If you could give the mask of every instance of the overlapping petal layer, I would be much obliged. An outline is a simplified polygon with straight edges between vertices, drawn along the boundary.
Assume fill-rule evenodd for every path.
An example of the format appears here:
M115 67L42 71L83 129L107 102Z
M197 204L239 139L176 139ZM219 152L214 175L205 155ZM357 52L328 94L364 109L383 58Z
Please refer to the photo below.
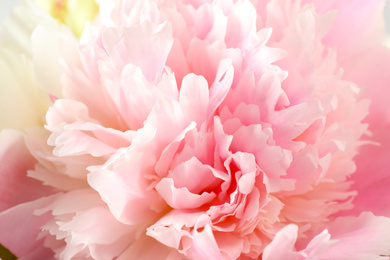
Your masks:
M377 199L387 189L387 147L385 130L388 125L388 106L379 93L386 93L386 74L375 67L383 65L390 52L379 45L384 33L381 21L375 19L384 1L355 1L366 20L362 24L355 14L348 15L351 5L345 1L336 2L277 0L268 1L230 0L204 1L131 1L123 0L111 5L109 1L101 1L102 5L115 6L102 11L95 22L87 25L79 42L55 26L37 27L32 35L35 76L46 91L52 95L52 103L46 114L45 126L27 129L25 134L5 131L0 135L11 138L0 151L2 161L9 157L10 166L0 173L8 178L7 183L15 182L15 198L0 200L5 210L0 217L6 224L15 214L32 215L32 229L20 230L37 241L20 248L14 244L18 236L0 237L0 241L21 257L33 253L30 247L40 245L39 253L50 253L60 259L345 259L378 259L390 254L390 247L387 242L390 228L389 208ZM38 58L43 51L37 39L49 34L55 36L47 43L53 55L41 62ZM31 182L28 199L17 194ZM25 156L24 164L18 167L17 151ZM0 186L1 195L7 193L8 187ZM373 141L381 143L382 147L373 146ZM361 30L354 30L356 24L361 24ZM374 167L371 160L382 163ZM11 144L15 145L7 156Z

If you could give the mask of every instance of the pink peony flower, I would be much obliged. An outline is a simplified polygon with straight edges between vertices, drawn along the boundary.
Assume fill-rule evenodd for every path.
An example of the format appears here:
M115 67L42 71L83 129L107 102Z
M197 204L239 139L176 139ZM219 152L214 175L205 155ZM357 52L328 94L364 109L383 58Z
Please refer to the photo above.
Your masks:
M24 133L13 130L3 130L0 134L1 177L4 181L0 185L0 242L19 257L26 259L358 259L383 259L390 254L390 209L387 202L389 144L386 130L389 125L390 108L382 93L386 93L386 65L390 62L388 49L381 46L385 36L382 18L383 1L308 1L278 0L267 1L231 0L204 1L170 0L117 1L115 5L107 0L97 20L87 26L78 42L71 34L61 33L54 41L40 42L39 50L54 49L52 57L35 63L37 77L46 86L60 82L59 89L44 88L53 101L46 114L45 126L25 128ZM48 29L37 28L42 35L48 35Z

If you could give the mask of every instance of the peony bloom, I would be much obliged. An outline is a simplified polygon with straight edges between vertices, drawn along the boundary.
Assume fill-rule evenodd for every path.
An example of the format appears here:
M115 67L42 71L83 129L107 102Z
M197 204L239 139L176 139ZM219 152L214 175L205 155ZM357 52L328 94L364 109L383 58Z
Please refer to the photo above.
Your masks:
M383 1L303 1L283 0L261 1L240 0L200 1L172 0L102 1L99 16L83 30L79 41L70 33L58 33L54 41L33 45L39 48L32 67L51 100L44 126L24 128L24 133L5 129L0 135L0 158L6 167L0 168L0 174L4 180L0 186L0 242L22 259L366 259L383 259L390 254L390 208L380 198L387 203L389 142L385 130L389 125L390 107L381 93L386 93L386 66L390 60L389 50L381 45L385 37L382 17ZM41 39L49 35L49 31L34 29ZM44 59L42 49L56 54Z

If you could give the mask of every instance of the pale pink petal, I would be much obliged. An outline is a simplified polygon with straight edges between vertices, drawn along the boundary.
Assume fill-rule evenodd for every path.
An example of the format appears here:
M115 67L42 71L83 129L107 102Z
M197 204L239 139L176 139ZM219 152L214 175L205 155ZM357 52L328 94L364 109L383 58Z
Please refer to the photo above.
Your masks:
M190 159L180 164L172 171L171 176L174 182L175 187L179 188L183 187L187 188L190 192L195 193L199 193L205 190L208 190L216 187L220 184L221 180L217 177L217 173L215 173L215 169L207 165L202 164L195 156Z
M329 231L331 238L337 241L327 249L321 257L321 259L372 259L387 259L386 255L390 255L390 247L388 242L390 238L390 219L385 217L375 216L369 212L364 212L358 217L340 217L330 224Z
M149 21L155 23L157 19L159 14L157 5L153 1L147 0L145 1L120 1L119 4L120 8L116 10L116 15L115 19L119 20L120 23L128 26L131 25L137 25L146 21Z
M117 70L118 69L109 64L105 64L103 63L98 67L102 77L101 79L108 97L110 97L120 116L130 129L136 130L142 127L144 123L151 111L157 100L163 96L170 98L174 98L177 97L177 86L172 74L168 72L163 74L161 80L157 86L146 79L140 68L132 64L126 64L119 76Z
M253 35L256 30L256 11L252 5L249 1L244 1L235 6L232 11L228 17L227 30L225 40L227 47L231 48L238 47L245 48L248 43L246 42L251 40L251 35Z
M357 60L363 50L373 44L380 44L385 38L385 23L383 17L383 8L386 1L380 0L367 1L361 0L356 0L350 1L346 0L338 1L326 1L314 0L316 1L309 1L314 3L319 13L323 13L332 10L338 10L334 24L329 32L324 39L325 44L338 48L338 52L342 54L340 58L344 61L348 58L353 58ZM350 45L353 44L353 48L349 48ZM349 31L348 35L344 32Z
M390 50L382 46L371 50L363 55L359 60L359 62L355 62L347 74L350 79L360 83L362 88L362 94L371 100L370 108L370 112L365 121L369 123L369 130L372 134L364 139L371 143L362 146L356 158L356 163L357 169L352 178L354 182L352 188L358 190L358 194L354 201L355 209L352 211L357 215L364 211L371 211L375 214L379 215L390 216L390 210L387 206L390 202L390 197L388 193L390 182L389 176L390 141L388 131L390 124L390 108L389 103L386 97L383 93L387 93L388 89L389 76L387 68L390 60ZM367 178L367 173L374 173ZM378 64L378 66L371 66L368 64Z
M358 61L351 61L351 62L346 69L346 77L350 80L358 83L361 90L361 96L370 100L371 100L369 114L367 120L372 126L370 130L374 130L376 126L390 124L390 105L387 101L386 95L382 95L388 91L388 81L390 78L387 68L389 66L390 54L390 49L383 46L377 46L365 52L362 52ZM375 63L375 66L371 65Z
M49 137L50 132L49 132L43 128L36 127L27 129L28 135L26 135L26 144L33 157L39 162L34 169L29 171L28 175L38 180L42 181L44 185L52 186L61 190L64 189L69 190L87 187L85 182L87 171L86 167L92 164L100 164L101 160L95 158L89 155L82 156L82 161L80 157L74 156L60 157L53 155L53 148L47 145L47 140Z
M203 40L207 39L211 42L219 41L223 41L226 33L227 21L228 20L222 10L214 5L211 5L206 3L197 7L191 6L191 2L187 5L179 5L180 13L185 21L187 27L193 28L195 31L196 38ZM183 42L183 35L178 35L179 39Z
M105 49L115 62L118 69L122 69L126 64L130 63L141 68L146 78L150 81L154 80L157 72L163 71L162 70L169 52L172 45L171 34L171 27L169 23L167 23L156 26L147 21L145 23L137 27L131 27L124 29L124 32L119 32L112 28L106 30L103 35L103 42Z
M173 161L172 161L180 147L181 144L187 133L194 130L196 126L196 123L192 121L189 125L185 128L162 150L161 155L156 164L155 169L157 174L161 176L165 176L170 166Z
M110 115L115 114L120 114L112 99L107 95L107 91L101 81L101 77L100 72L96 72L99 68L97 61L101 59L107 59L107 55L104 50L100 49L95 46L92 50L88 50L93 54L90 54L86 49L82 49L84 55L79 59L84 58L83 63L79 60L75 60L69 61L64 67L65 72L62 76L63 94L65 98L84 103L88 108L91 117L99 121L105 126L110 126L117 129L125 129L126 123L122 118L117 116L113 117Z
M294 251L294 247L297 237L298 226L291 224L286 226L278 232L271 242L264 250L262 259L267 260L280 259L303 260L304 256L298 252Z
M156 140L158 140L157 145L159 146L158 150L161 151L178 136L183 135L182 131L186 129L186 132L195 127L195 125L191 121L187 119L179 103L163 98L158 100L148 117L146 126L156 129Z
M187 61L190 65L190 71L198 75L202 75L208 82L210 86L213 84L216 78L217 72L219 68L219 65L223 59L231 60L234 67L241 67L242 61L242 55L238 49L226 49L224 42L217 42L211 45L210 45L208 41L204 40L203 41L197 38L193 38L190 42L190 44L186 53L186 57ZM221 68L221 72L220 76L215 83L219 81L226 71L226 66L229 62L225 60L223 68ZM221 85L225 87L225 84ZM229 81L229 77L227 81Z
M211 117L217 108L223 101L231 87L233 79L234 73L234 69L232 65L230 60L226 59L221 61L218 67L218 70L214 82L210 88L210 102L207 109L207 118Z
M213 234L217 242L222 258L223 259L239 259L241 254L246 251L245 245L244 245L246 241L242 240L241 238L237 236L233 233L219 232L213 232Z
M212 1L208 0L194 0L196 1L188 0L184 0L183 2L187 4L191 5L195 8L198 8L203 5L207 3L209 3Z
M209 104L209 94L208 83L203 77L194 75L195 74L189 74L183 78L183 80L180 91L180 102L183 110L187 117L191 120L195 121L199 127L206 121L207 117L207 108Z
M255 124L246 127L244 126L241 127L234 133L231 147L232 151L245 151L254 155L257 163L266 176L265 183L269 192L273 192L281 190L289 190L293 188L293 182L287 179L283 180L280 177L286 174L286 172L292 160L290 151L284 150L277 146L268 145L273 142L270 129L262 129L261 125L256 125Z
M161 243L178 250L182 253L186 253L191 246L192 242L192 236L191 232L185 229L194 227L199 218L203 213L192 210L178 210L176 209L171 211L167 214L161 218L154 224L147 229L147 235L153 237Z
M302 252L306 254L309 258L311 257L315 259L323 259L320 257L332 244L337 243L337 240L330 240L331 236L328 231L328 230L325 229L318 235L313 238Z
M271 243L266 247L263 253L263 259L274 259L274 257L282 259L295 259L299 260L308 259L326 259L322 257L324 252L333 244L337 243L337 240L330 240L330 236L327 230L325 230L311 240L305 249L298 251L295 248L295 243L297 239L298 231L297 225L290 224L279 231L273 239ZM343 258L336 258L339 259L345 259Z
M118 148L130 144L133 135L131 131L123 133L114 129L108 129L103 127L95 120L89 117L87 108L84 104L70 100L62 99L55 102L55 103L49 110L47 114L47 124L46 128L53 132L48 140L48 144L55 147L53 153L58 156L65 156L89 154L95 157L97 157L115 152ZM67 114L63 112L67 110ZM67 123L65 127L65 122Z
M174 185L174 181L170 178L163 178L155 187L159 195L165 200L167 204L176 209L192 209L197 208L212 201L216 196L214 193L203 192L200 195L192 193L185 187L183 188L176 188Z
M161 200L153 190L147 191L143 191L140 189L144 184L142 186L138 186L142 180L137 180L135 176L132 183L129 185L115 172L104 170L94 171L88 175L88 182L94 189L98 191L103 201L107 203L112 214L120 221L130 225L134 225L151 220L155 217L160 208ZM152 206L155 210L151 209Z
M177 251L162 244L153 238L143 235L129 246L116 260L143 260L158 259L175 260L179 260L183 259L183 255L177 252Z
M172 71L176 71L175 72L176 79L178 83L179 85L186 74L187 75L190 71L188 67L187 61L186 61L184 52L183 47L179 40L175 39L174 39L173 43L172 48L167 58L167 65ZM177 23L179 24L183 21L179 21ZM175 26L175 23L172 25Z
M363 146L359 154L356 158L357 164L357 170L353 177L354 185L353 183L352 188L357 189L358 193L353 202L354 206L353 213L358 214L364 211L370 211L375 214L390 217L390 209L388 206L390 202L390 197L389 193L390 183L389 160L390 156L390 139L388 133L389 126L385 126L381 127L376 127L373 133L372 140L380 144L368 144ZM370 178L366 177L367 172L372 173Z
M47 250L43 245L44 239L40 238L39 235L41 228L46 222L52 218L51 214L46 214L38 216L34 215L34 211L39 208L47 206L54 200L56 196L52 196L20 204L0 213L0 243L6 247L19 258L27 257L25 259L38 255L43 255L44 258L50 259L54 253L50 250Z
M206 223L209 221L206 216L204 216L199 218L198 222L196 223L195 228L193 232L193 237L192 246L189 252L192 258L197 259L209 259L222 260L222 255L221 257L220 251L213 235L211 227L209 223Z
M267 46L267 44L270 38L272 33L272 29L268 28L263 28L258 31L253 44L254 49L250 48L251 54L246 58L247 68L252 70L257 80L269 69L275 70L279 70L279 68L271 64L280 60L286 56L286 50L280 48L276 48Z
M1 180L0 185L0 212L17 205L43 197L53 192L53 188L43 186L41 182L27 176L27 171L34 168L36 161L27 148L24 139L24 133L14 130L2 130L0 133L0 159L2 162L0 169L0 176Z
M90 189L85 189L66 193L59 196L48 205L35 211L35 214L46 215L49 211L54 219L46 222L42 227L48 234L55 235L58 240L64 239L66 243L66 248L61 252L60 257L66 259L72 259L73 256L85 254L88 256L100 251L105 254L113 256L118 256L131 242L134 238L131 235L127 237L127 242L124 242L122 238L130 233L133 228L116 220L107 207L100 199L98 194ZM95 255L95 259L105 259L100 256ZM105 246L111 244L111 248ZM54 251L57 248L51 247ZM73 202L77 199L77 203ZM80 247L84 248L81 251Z

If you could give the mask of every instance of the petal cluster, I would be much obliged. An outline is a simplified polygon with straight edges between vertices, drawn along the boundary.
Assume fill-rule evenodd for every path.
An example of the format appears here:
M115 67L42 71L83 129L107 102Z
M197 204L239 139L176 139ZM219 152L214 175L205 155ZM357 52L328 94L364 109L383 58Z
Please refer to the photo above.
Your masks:
M376 121L369 113L369 100L365 98L367 81L360 80L351 64L357 52L365 53L380 40L367 41L353 48L339 33L353 23L343 11L348 7L347 1L326 5L320 1L273 0L269 1L231 0L201 1L174 0L158 1L151 0L135 1L123 0L112 3L102 0L100 15L94 23L87 24L79 41L61 34L48 45L57 45L54 58L45 60L42 68L53 69L54 80L37 70L36 77L47 85L60 82L60 91L47 90L53 100L46 114L45 126L27 129L25 134L3 131L0 138L11 136L16 150L21 151L26 159L21 170L11 163L10 170L0 168L0 173L15 171L15 189L20 189L31 182L30 199L22 197L14 201L0 201L4 211L0 213L0 229L14 218L20 221L23 215L30 215L34 223L27 232L38 241L21 248L0 235L0 242L20 256L37 254L60 259L369 259L390 254L389 238L390 220L387 216L377 217L361 204L360 186L363 178L371 174L364 161L359 164L355 159L364 142L363 137L369 133L365 117L369 123ZM8 142L0 152L0 160L5 160L9 147ZM33 34L48 34L48 29L38 27ZM366 35L373 34L372 26L361 28ZM351 31L352 39L361 39L358 31ZM42 250L33 251L37 243ZM357 72L369 65L363 63ZM0 186L1 194L8 191ZM376 4L368 7L377 10Z

